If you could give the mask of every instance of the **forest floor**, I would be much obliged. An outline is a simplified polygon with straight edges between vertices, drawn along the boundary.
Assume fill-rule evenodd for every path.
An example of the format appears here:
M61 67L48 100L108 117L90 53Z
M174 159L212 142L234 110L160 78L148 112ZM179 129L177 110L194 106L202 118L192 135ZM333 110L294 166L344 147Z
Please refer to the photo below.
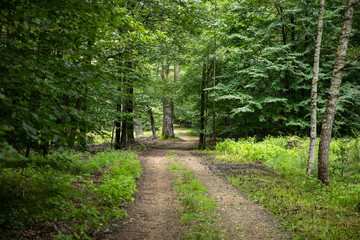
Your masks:
M205 163L199 155L194 154L192 150L197 144L196 138L188 134L184 129L176 128L177 135L181 136L180 140L175 139L169 140L153 140L152 147L145 150L141 153L139 159L145 168L141 179L138 183L138 193L136 194L134 202L130 203L126 206L128 212L129 218L112 225L110 231L103 236L102 239L125 239L129 240L146 239L166 240L183 238L182 233L183 227L177 216L177 211L179 208L176 198L176 193L172 187L172 176L168 169L168 164L178 162L185 164L191 170L207 189L208 195L219 203L219 207L217 211L219 226L224 233L225 239L289 239L289 237L283 230L280 225L265 209L249 200L237 189L219 177L216 173L212 171L210 166Z

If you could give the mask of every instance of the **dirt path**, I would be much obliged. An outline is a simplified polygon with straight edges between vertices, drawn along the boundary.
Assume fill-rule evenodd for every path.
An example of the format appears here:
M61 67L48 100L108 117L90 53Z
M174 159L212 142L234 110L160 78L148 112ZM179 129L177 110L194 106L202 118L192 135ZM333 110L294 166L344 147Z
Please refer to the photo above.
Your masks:
M229 239L287 239L286 235L282 234L281 230L276 222L264 209L241 196L240 192L229 184L214 174L207 166L202 164L200 159L191 153L190 149L198 143L196 141L174 140L164 145L154 148L146 150L139 158L142 163L146 168L139 183L139 190L134 202L127 206L129 217L130 218L113 226L110 232L105 239L125 239L123 240L152 239L163 240L181 239L181 226L178 224L176 216L176 197L171 185L171 177L167 168L169 162L181 162L185 164L195 173L197 177L207 188L210 196L219 202L219 221L223 227L227 228L227 235ZM181 131L182 136L187 135L186 131L177 128L177 131ZM175 158L169 156L169 152L175 154ZM191 139L191 136L187 136L187 139Z
M171 187L171 177L168 171L167 167L169 160L166 156L167 150L161 149L149 149L139 159L145 167L144 172L138 186L138 193L135 197L134 202L130 203L127 208L129 219L128 219L113 226L112 233L105 239L130 240L151 239L155 239L159 240L164 239L176 239L180 230L176 223L176 198L175 193Z
M282 230L276 222L274 218L267 213L265 209L243 197L239 190L229 184L216 175L205 165L201 164L200 159L192 154L188 151L184 151L178 150L178 161L186 164L196 175L199 180L204 184L207 189L209 194L213 199L217 200L220 206L219 211L220 221L227 231L227 235L229 239L287 239L287 236L283 234Z

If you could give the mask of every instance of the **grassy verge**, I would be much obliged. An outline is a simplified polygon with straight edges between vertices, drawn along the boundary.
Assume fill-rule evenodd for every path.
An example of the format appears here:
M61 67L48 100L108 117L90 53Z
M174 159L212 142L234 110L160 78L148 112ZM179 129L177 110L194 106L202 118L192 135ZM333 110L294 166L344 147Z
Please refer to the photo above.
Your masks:
M292 149L288 147L288 140L284 138L270 138L260 142L249 140L243 140L238 142L228 141L218 144L213 160L217 166L231 183L243 191L254 201L259 203L268 209L284 223L286 227L293 232L294 239L360 239L360 187L355 169L350 166L344 171L340 172L336 170L336 164L345 160L340 160L334 155L337 150L336 142L334 142L330 163L332 171L331 175L332 183L328 186L323 185L313 176L309 177L305 175L306 155L308 144L305 140L298 139L298 145ZM358 164L353 161L353 165Z
M218 207L218 203L206 195L206 189L200 181L196 179L195 175L183 164L179 163L169 164L169 169L173 175L174 181L174 188L177 193L178 200L181 206L179 211L181 222L185 225L184 238L187 239L223 239L223 235L219 229L217 221L216 211Z
M139 178L142 170L139 162L135 161L136 154L131 152L108 151L99 153L92 157L88 154L78 153L74 151L69 151L62 153L55 154L46 158L35 156L19 162L15 161L3 163L0 170L0 224L1 228L0 235L4 236L9 239L31 239L40 238L71 239L87 239L102 231L106 230L110 222L127 216L125 211L121 206L127 201L133 201L132 196L136 191L135 179Z

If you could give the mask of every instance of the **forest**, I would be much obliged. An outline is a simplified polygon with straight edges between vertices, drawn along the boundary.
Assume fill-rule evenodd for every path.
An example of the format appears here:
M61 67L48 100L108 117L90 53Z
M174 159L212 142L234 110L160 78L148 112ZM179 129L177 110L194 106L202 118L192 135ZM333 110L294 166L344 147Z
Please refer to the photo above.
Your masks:
M274 202L265 199L280 199L281 191L264 193L261 184L248 185L248 176L228 176L227 181L243 190L249 197L284 218L289 223L286 227L295 234L291 239L355 239L360 237L360 79L360 0L318 0L260 0L77 0L55 1L3 0L0 5L0 234L6 239L101 239L111 221L128 217L123 202L131 202L137 190L136 183L146 169L137 159L142 150L152 147L142 143L143 139L173 141L180 137L176 128L180 126L196 137L194 143L199 154L213 154L230 164L259 164L295 186L287 188L302 189L300 195L293 194L291 198L301 198L305 203L293 203L297 212L312 204L316 207L309 212L321 217L309 219L307 227L302 227L276 207ZM217 237L199 238L189 236L184 239L223 239ZM264 181L275 189L276 182ZM323 228L313 227L318 222ZM296 220L306 217L295 215ZM328 212L321 215L322 208Z

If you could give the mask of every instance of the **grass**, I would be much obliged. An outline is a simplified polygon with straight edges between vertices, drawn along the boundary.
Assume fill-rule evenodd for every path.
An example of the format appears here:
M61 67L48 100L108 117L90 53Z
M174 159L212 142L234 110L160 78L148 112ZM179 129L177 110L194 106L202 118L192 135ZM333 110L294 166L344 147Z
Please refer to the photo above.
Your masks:
M186 128L182 127L176 125L175 127L176 127L177 134L179 137L179 139L196 140L198 140L198 136L200 135L191 129ZM187 133L184 133L185 132Z
M216 211L218 208L218 203L206 195L206 189L200 181L196 179L195 175L182 163L173 163L169 165L169 169L172 174L174 179L173 186L177 193L177 197L180 204L179 213L182 224L185 226L184 235L184 239L224 239L223 233L219 230L219 226L217 219Z
M238 142L228 140L217 145L213 161L229 166L224 170L224 177L244 192L254 201L266 207L285 224L285 227L292 231L294 239L360 239L360 197L359 170L356 155L351 155L357 152L354 139L345 141L346 145L340 140L333 141L330 158L331 184L326 186L319 182L315 176L308 177L305 173L308 144L308 140L297 138L297 145L294 149L288 146L289 138L268 138L261 142L257 142L253 139L242 140ZM235 170L242 166L242 171ZM341 153L342 157L336 154ZM347 149L346 151L340 149Z
M137 154L129 152L106 151L92 156L86 153L80 153L73 151L66 151L62 153L57 153L47 157L34 156L25 160L15 160L11 162L3 162L0 169L0 224L1 228L0 233L4 238L20 239L20 235L29 239L34 237L60 239L85 239L92 238L97 232L106 230L112 221L127 217L125 210L121 207L125 202L133 200L132 195L137 191L135 182L140 176L142 170L139 162L135 160ZM33 235L30 233L35 229Z

